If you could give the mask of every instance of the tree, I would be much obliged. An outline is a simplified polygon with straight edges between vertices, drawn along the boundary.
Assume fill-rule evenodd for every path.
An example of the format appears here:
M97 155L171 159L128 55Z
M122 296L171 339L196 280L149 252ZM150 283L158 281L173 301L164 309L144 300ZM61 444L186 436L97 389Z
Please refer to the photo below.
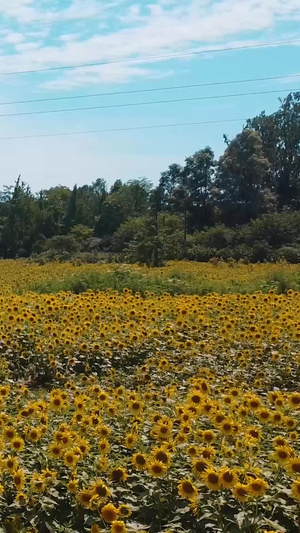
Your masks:
M27 256L31 254L33 243L37 240L39 233L39 212L37 200L31 192L30 188L23 182L19 176L13 188L7 188L5 192L7 207L7 215L3 222L1 240L1 255L5 257Z
M223 156L220 157L214 187L217 192L218 205L224 213L226 222L231 224L236 223L242 223L252 217L256 217L259 213L262 204L261 199L269 181L269 176L270 164L263 151L262 141L259 133L246 127L242 132L235 137L228 145Z
M263 150L271 165L271 173L270 171L271 182L277 194L279 207L290 206L298 209L300 206L300 92L296 92L288 95L281 103L279 110L269 116L264 113L248 121L247 125L255 130L259 133L262 140Z
M209 204L210 194L210 190L213 180L215 167L214 154L211 148L207 146L206 148L198 151L191 156L186 158L183 172L187 186L187 190L189 197L190 222L189 227L190 230L198 229L211 222L212 212L211 204Z
M144 179L139 180L132 180L120 187L118 186L114 192L108 194L102 204L101 212L95 225L95 235L99 237L110 236L117 230L124 221L130 218L142 215L147 213L149 205L149 199L151 187L150 183Z

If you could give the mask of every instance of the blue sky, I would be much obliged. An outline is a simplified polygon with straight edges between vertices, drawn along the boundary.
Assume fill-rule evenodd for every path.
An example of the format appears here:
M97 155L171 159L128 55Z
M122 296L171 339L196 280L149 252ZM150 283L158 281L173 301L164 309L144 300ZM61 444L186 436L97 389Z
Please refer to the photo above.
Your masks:
M176 54L188 51L204 51L217 48L246 46L269 42L300 39L300 0L21 0L0 0L0 72L41 69L83 63L124 61L100 66L0 77L0 102L119 91L124 91L274 76L299 74L300 43L281 46L205 54L167 59L125 62L130 59ZM12 184L19 173L34 191L60 184L70 186L88 183L102 176L110 186L118 177L124 180L145 176L153 183L157 182L161 172L174 162L183 163L185 157L210 144L218 157L224 149L223 132L232 137L242 128L243 121L234 123L74 136L0 141L0 189L5 184ZM143 106L30 116L0 117L0 137L32 135L70 131L96 130L188 122L226 120L251 117L263 110L270 113L278 107L278 97L284 97L286 93ZM147 93L96 97L80 100L23 104L0 105L0 114L103 105L108 105L236 93L292 89L300 89L300 77L294 79Z

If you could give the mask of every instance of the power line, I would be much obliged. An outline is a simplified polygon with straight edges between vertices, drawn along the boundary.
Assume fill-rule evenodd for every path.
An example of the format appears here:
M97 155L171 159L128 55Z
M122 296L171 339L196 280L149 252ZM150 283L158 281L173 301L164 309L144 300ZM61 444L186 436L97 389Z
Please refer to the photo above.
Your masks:
M25 116L53 114L72 112L95 110L103 109L122 108L135 107L158 104L180 103L192 101L209 100L231 98L256 95L261 95L288 92L295 92L300 89L283 89L281 90L262 91L245 93L239 93L223 95L218 95L184 98L165 100L161 100L146 102L140 102L116 104L75 108L68 108L52 110L45 110L24 112L0 114L0 118L6 117Z
M187 89L196 88L227 85L267 81L272 81L295 78L299 78L300 74L296 74L292 75L287 75L266 77L245 79L203 83L197 84L182 85L174 86L167 86L155 88L122 91L118 91L103 93L96 93L66 96L46 98L24 100L5 102L0 102L0 106L33 103L40 103L54 101L59 101L79 99L108 96L124 95L131 94L137 94L162 91Z
M108 133L121 132L132 131L145 130L158 129L178 127L185 127L203 125L209 125L225 123L230 123L243 122L247 120L247 118L238 118L236 119L219 120L211 121L190 122L184 123L165 124L157 125L153 125L134 127L117 128L109 129L97 130L77 131L73 132L51 133L31 135L19 136L4 137L0 137L0 141L13 140L40 138L54 137L73 136L91 134Z
M300 39L293 39L295 40L279 41L273 41L273 42L239 46L235 47L227 47L195 51L190 51L179 53L144 57L127 59L78 64L43 68L19 71L0 72L0 76L7 76L23 74L41 73L43 72L58 71L70 69L75 69L98 66L127 63L143 62L151 60L166 59L200 55L212 53L231 51L236 51L259 48L277 46L300 43Z

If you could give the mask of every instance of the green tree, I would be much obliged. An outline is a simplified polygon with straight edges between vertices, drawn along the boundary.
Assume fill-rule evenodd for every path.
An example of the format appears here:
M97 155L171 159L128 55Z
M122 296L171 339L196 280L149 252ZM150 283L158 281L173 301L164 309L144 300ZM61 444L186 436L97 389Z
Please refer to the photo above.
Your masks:
M242 223L253 217L258 216L262 208L264 193L267 188L270 164L263 151L262 141L259 133L246 127L242 132L235 137L228 145L223 156L220 157L214 187L218 201L218 207L223 211L225 220L228 224L237 223Z
M29 186L24 183L19 176L13 188L7 188L5 192L7 207L7 215L4 219L2 228L1 243L1 255L5 257L27 256L31 253L33 244L37 240L39 233L39 211L37 199L31 192Z
M247 122L248 126L254 129L259 133L262 140L263 150L271 165L271 170L270 174L271 182L277 194L279 207L288 206L299 209L300 205L300 92L296 92L288 95L284 100L280 100L281 104L280 108L276 112L269 116L263 113Z

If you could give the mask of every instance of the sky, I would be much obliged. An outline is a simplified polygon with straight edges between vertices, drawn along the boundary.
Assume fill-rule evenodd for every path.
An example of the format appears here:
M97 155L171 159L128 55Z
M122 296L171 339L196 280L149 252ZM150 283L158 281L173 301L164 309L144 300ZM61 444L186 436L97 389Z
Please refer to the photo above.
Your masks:
M271 114L279 105L278 97L284 98L291 89L300 90L300 31L300 0L0 0L0 187L13 184L18 175L36 191L61 184L68 187L89 183L103 177L109 186L117 179L127 180L144 176L155 185L161 174L171 163L183 164L186 157L209 144L219 158L224 149L223 133L233 138L241 129L246 119L265 111ZM234 84L218 84L237 80L296 75L292 78ZM66 136L44 136L71 131L124 130ZM210 124L161 128L137 129L151 126L188 123L193 122L214 122ZM22 115L35 112L100 106L101 109ZM299 39L297 43L255 48L254 45ZM219 85L168 90L162 88L211 83ZM181 99L187 101L128 106L123 105ZM63 98L69 99L17 104L16 101ZM277 91L273 93L223 97L233 94ZM78 68L60 68L91 63L105 64ZM249 48L239 50L211 51L245 46ZM23 139L3 139L8 137L30 137ZM38 71L21 74L17 71ZM72 97L100 94L100 96Z

